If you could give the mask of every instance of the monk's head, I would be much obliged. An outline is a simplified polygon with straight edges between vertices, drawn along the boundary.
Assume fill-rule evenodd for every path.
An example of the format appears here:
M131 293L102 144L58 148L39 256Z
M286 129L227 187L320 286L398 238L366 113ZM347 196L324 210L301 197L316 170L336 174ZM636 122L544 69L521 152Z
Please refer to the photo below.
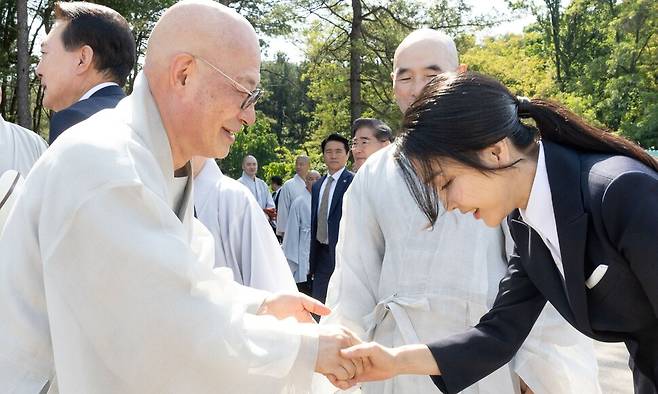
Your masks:
M258 86L260 79L260 49L257 35L249 22L230 8L209 0L187 0L178 3L167 10L157 23L149 39L144 67L144 71L169 139L175 168L180 168L195 155L207 157L225 158L241 127L255 123L255 101L259 96Z
M403 113L417 98L424 86L435 76L444 72L454 72L460 70L458 55L454 41L446 35L435 30L429 29L420 29L411 33L400 43L395 52L392 76L395 100ZM465 66L460 67L465 70Z

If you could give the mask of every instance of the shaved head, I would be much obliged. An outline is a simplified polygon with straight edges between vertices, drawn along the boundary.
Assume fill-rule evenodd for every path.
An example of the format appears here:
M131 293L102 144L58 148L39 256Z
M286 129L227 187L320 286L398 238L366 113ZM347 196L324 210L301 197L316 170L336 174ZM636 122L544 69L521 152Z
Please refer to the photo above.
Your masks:
M296 174L298 174L304 180L310 168L310 158L305 155L301 155L296 158L295 167Z
M321 178L321 174L318 171L314 170L309 170L307 174L304 180L305 180L306 188L311 193L312 185L316 182Z
M248 155L244 157L242 163L243 165L247 163L257 163L257 159L252 155Z
M255 122L255 111L253 105L242 109L242 104L251 91L256 88L260 80L260 50L258 38L253 28L246 19L230 8L210 0L186 0L176 4L165 12L156 24L149 39L145 58L144 71L170 142L175 167L183 165L195 155L219 158L226 157L238 131L244 126Z
M398 59L411 49L422 47L425 51L425 55L428 59L428 64L433 63L440 67L443 72L455 71L459 65L458 54L454 41L448 36L436 30L424 28L412 32L402 41L396 49L394 56L394 69L398 68Z
M250 155L248 155L243 158L242 164L242 168L245 174L252 178L255 178L258 170L258 164L257 160L254 156Z
M443 33L430 29L420 29L411 33L403 40L395 51L392 78L396 101L403 112L413 103L424 86L435 76L441 73L457 71L459 67L458 54L453 40Z

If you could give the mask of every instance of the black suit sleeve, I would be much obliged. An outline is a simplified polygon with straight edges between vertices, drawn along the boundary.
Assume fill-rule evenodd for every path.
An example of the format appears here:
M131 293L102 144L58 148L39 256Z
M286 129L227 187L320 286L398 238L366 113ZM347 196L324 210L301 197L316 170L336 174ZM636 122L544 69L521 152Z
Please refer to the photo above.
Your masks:
M494 371L510 361L523 343L547 301L527 276L522 266L520 257L515 253L510 260L506 276L501 280L497 297L491 310L483 316L477 326L463 333L429 344L428 346L443 375L431 377L435 384L443 393L455 393L461 391Z
M654 314L658 317L658 175L639 172L628 172L619 176L609 184L603 196L602 207L603 222L609 236L611 243L617 247L617 251L628 261L630 268L639 280L654 310Z
M61 111L54 113L51 118L50 121L49 144L52 144L59 135L72 126L84 120L89 116L72 108L68 108Z

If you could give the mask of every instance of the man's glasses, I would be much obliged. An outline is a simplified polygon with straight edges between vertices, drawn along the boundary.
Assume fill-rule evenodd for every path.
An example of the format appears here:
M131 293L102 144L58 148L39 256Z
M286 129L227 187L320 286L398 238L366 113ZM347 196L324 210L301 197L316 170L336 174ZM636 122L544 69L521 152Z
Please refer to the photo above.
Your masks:
M352 150L356 148L358 149L362 149L364 148L372 142L370 139L365 138L362 138L358 139L353 139L350 143L350 149Z
M216 71L231 82L237 90L241 91L243 93L247 94L247 96L240 106L242 110L246 109L255 104L259 100L263 93L263 89L257 88L251 91L230 77L218 68L205 59L199 56L191 55L196 59L200 60Z

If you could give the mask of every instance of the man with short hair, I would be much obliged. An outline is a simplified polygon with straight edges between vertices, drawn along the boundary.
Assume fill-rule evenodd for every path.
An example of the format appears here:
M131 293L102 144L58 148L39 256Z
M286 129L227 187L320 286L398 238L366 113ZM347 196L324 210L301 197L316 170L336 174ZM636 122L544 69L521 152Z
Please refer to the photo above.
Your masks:
M302 294L274 294L238 285L227 268L214 269L212 235L193 217L191 163L192 156L226 157L238 131L256 121L254 105L260 95L260 41L248 21L226 6L210 0L191 0L178 3L163 13L150 35L142 73L137 76L133 92L115 108L102 112L72 127L34 166L6 225L13 229L0 235L0 385L4 392L38 393L47 381L54 382L51 390L63 393L226 393L307 392L314 370L345 381L358 372L353 362L341 358L338 350L359 341L343 328L298 323L293 320L312 322L309 312L327 314L327 308Z
M323 153L323 159L327 168L327 174L314 184L312 190L311 217L311 239L309 260L310 264L309 274L312 278L312 297L324 303L330 277L334 271L335 261L335 250L338 237L342 214L343 196L351 183L354 174L345 168L348 159L349 141L341 135L334 133L326 137L321 144L321 149Z
M42 55L36 71L44 90L43 105L54 112L50 120L50 131L49 140L51 144L65 130L103 109L114 108L125 95L122 88L136 61L136 53L134 37L126 20L118 13L110 8L101 5L85 2L56 2L54 8L55 23L41 46Z
M279 236L284 237L290 208L294 200L298 197L305 194L306 184L305 179L310 167L310 157L303 155L299 155L295 161L295 176L285 182L279 194L280 198L277 210L276 232Z
M343 221L336 251L336 269L329 286L327 303L333 310L331 315L322 319L322 323L344 324L366 339L390 346L408 344L429 343L463 331L476 324L492 305L500 282L507 270L506 233L502 227L490 228L470 215L461 214L457 211L443 212L431 227L409 192L400 168L394 156L395 148L394 144L373 154L360 169L345 196ZM520 389L538 394L564 394L599 393L596 362L591 341L568 325L553 307L547 307L528 338L513 360L483 380L466 389L462 393L515 393ZM418 97L426 83L439 73L460 69L454 42L444 34L427 28L412 33L404 39L395 52L392 75L395 97L402 113ZM429 376L400 376L388 381L368 383L362 386L363 393L440 393ZM418 179L416 187L425 187ZM510 236L508 246L514 245Z
M316 170L311 170L307 172L305 180L306 187L304 194L297 197L290 207L290 212L285 233L289 234L284 239L282 247L299 290L306 294L310 294L310 285L308 281L309 261L309 252L311 237L311 193L313 184L319 180L321 176Z
M243 158L242 165L242 174L238 181L247 187L251 192L261 208L262 210L270 209L275 207L274 202L268 188L267 184L261 179L257 177L258 165L257 159L252 155L248 155Z
M272 191L272 197L276 208L278 209L278 207L279 193L283 184L283 180L280 176L276 175L275 175L271 177L270 178L270 187Z
M356 172L373 153L391 144L394 140L393 132L389 126L381 120L373 118L359 118L354 121L351 128L351 152L354 160L353 169Z

